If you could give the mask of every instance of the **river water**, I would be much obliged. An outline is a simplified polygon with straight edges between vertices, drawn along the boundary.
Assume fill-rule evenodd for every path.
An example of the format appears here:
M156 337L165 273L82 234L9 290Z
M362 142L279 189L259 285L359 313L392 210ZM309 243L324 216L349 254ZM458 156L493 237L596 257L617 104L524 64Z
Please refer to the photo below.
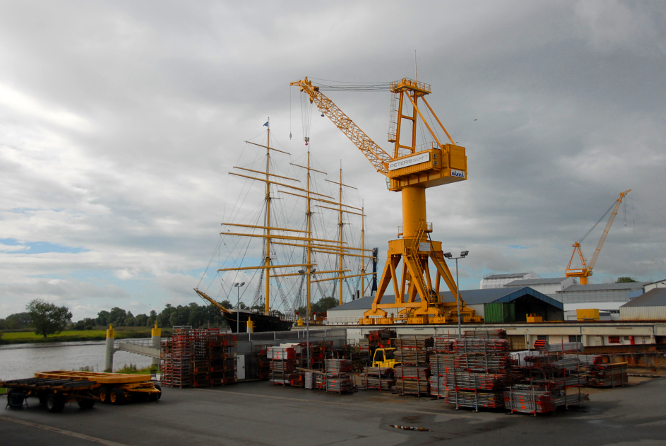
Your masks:
M82 367L88 367L100 372L104 371L106 341L85 341L79 342L43 343L35 344L21 344L0 346L0 380L6 380L33 377L35 372L58 370L77 370ZM117 351L114 355L114 372L126 365L134 364L139 368L149 367L152 361L149 357L121 351Z

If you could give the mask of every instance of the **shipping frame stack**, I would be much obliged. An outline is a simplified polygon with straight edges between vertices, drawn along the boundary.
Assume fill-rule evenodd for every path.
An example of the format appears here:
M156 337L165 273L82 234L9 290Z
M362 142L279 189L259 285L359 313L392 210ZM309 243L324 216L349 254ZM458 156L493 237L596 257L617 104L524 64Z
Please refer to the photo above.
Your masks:
M581 387L586 385L587 379L583 369L581 360L577 354L566 354L567 350L564 345L556 351L550 350L548 344L544 344L533 356L524 357L525 366L515 368L523 373L522 383L511 386L504 394L506 408L512 413L527 413L534 416L555 411L562 406L567 409L571 406L581 407L583 402L589 401L589 395L581 392ZM572 393L571 389L575 389Z
M325 362L326 371L325 378L325 389L327 392L346 393L356 390L348 372L351 372L353 367L350 359L326 359Z
M394 369L387 367L368 367L364 373L360 375L361 382L363 387L362 388L366 390L393 391L396 383Z
M191 362L194 356L193 343L193 332L191 326L174 326L171 339L162 340L161 347L161 383L168 387L190 387L192 383L191 366Z
M236 383L236 335L230 334L220 334L218 328L204 329L193 329L188 326L174 327L172 337L161 341L161 366L162 372L160 381L166 387L202 387L217 386Z
M489 409L499 409L504 408L504 388L512 382L511 370L513 363L509 355L510 346L504 330L483 330L465 331L463 338L458 338L448 342L452 353L438 355L437 359L438 363L437 371L444 370L444 378L438 381L438 395L445 394L445 402L455 405L456 410L463 408L471 408L478 412L480 408Z
M219 386L233 384L237 383L237 335L215 332L209 332L207 339L207 358L210 362L210 378L211 386Z
M296 371L296 356L295 349L291 347L272 346L267 348L267 357L270 361L271 377L269 381L274 385L280 385L284 386L291 385L293 381L298 379L299 375Z
M396 363L400 362L394 369L396 381L394 389L395 393L402 395L413 395L420 396L429 394L429 384L430 370L429 357L431 353L430 349L433 345L433 337L413 335L404 335L395 339L394 344L396 349L394 352Z

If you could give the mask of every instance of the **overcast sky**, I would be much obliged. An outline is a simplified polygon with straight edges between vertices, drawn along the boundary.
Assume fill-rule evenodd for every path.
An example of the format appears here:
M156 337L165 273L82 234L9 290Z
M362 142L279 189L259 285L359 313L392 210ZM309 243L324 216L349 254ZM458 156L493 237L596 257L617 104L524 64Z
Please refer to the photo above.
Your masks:
M432 84L431 104L455 140L467 150L469 180L428 190L428 220L435 223L434 237L449 251L470 250L460 268L462 288L476 288L485 274L532 271L543 277L563 277L573 242L582 237L624 190L632 189L611 230L590 283L609 282L623 275L646 281L666 278L665 130L666 126L666 4L659 1L527 1L343 2L1 1L0 11L0 318L23 310L30 299L41 298L71 307L75 321L116 305L138 313L198 300L192 293L219 238L220 224L239 197L227 174L246 148L244 140L260 140L268 116L276 143L298 160L304 154L299 93L288 83L306 77L349 82L384 82L414 76L414 49L417 53L419 79ZM358 149L328 120L313 113L311 131L313 153L322 167L343 165L347 179L357 187L367 209L367 245L380 247L380 269L401 219L399 194L391 193ZM390 93L330 92L329 96L376 142L386 148ZM583 243L584 254L591 257L604 224Z

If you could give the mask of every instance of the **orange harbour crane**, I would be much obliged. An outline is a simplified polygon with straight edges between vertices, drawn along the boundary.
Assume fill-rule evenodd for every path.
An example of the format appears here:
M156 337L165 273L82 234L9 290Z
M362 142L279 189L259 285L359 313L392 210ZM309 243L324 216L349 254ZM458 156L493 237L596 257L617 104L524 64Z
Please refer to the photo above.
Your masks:
M394 144L393 154L389 154L380 147L306 77L290 84L300 88L319 109L325 115L358 147L377 171L386 177L389 190L402 193L402 224L398 230L398 239L389 241L388 256L371 309L365 313L359 324L391 324L399 320L413 324L454 322L458 316L458 307L463 321L482 321L481 317L475 315L474 310L465 306L444 257L440 242L429 240L433 227L426 217L426 188L467 180L467 160L464 147L457 146L424 97L432 92L429 84L405 78L390 84L390 90L393 94L390 127L388 141ZM417 146L417 125L421 121L434 141ZM444 303L438 295L442 279L457 301ZM450 142L440 141L435 130L437 126L428 123L423 114L429 111ZM382 299L390 283L392 283L396 302L383 304ZM431 262L434 267L435 277L432 281ZM420 301L415 300L418 294Z
M572 245L574 249L569 263L565 272L567 277L575 277L579 278L582 285L588 284L588 277L592 276L592 271L600 253L602 247L617 214L620 205L625 197L631 190L621 192L619 197L611 207L580 240ZM612 212L606 225L590 263L586 263L585 259L582 252L580 244L612 208ZM581 263L581 268L572 268L571 265L577 252Z

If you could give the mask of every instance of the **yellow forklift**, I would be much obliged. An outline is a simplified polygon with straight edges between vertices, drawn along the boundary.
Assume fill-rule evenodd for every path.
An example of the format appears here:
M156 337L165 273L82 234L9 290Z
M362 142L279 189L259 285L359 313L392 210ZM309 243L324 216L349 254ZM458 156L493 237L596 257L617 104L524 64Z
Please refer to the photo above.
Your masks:
M394 368L402 363L396 362L394 353L396 349L394 348L377 348L374 352L372 363L372 366L375 367Z

